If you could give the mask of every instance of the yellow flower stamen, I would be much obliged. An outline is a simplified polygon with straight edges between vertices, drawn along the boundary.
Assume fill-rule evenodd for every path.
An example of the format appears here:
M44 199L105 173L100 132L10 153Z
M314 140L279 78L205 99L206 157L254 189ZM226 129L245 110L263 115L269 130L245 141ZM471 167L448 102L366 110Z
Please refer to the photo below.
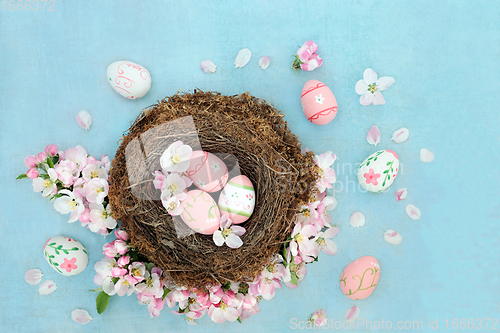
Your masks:
M50 180L45 180L43 184L45 188L46 187L49 187L54 183Z
M153 288L153 281L152 277L149 277L145 282L146 285L151 288L152 286Z
M303 211L301 212L304 217L310 217L311 215L311 213L309 209L303 209L305 210L301 210Z
M131 270L131 274L134 276L140 276L141 274L139 269L137 268L132 268Z
M373 94L374 94L379 91L379 86L374 83L373 84L369 84L368 87L368 91L372 93Z
M293 238L295 239L297 243L303 242L305 239L305 237L303 235L299 234L298 234Z
M127 286L131 284L125 279L120 283L124 286Z
M171 183L168 187L168 191L172 194L173 194L177 191L179 187L178 185L173 183L172 185Z
M99 177L99 175L97 171L93 171L90 173L90 177L91 179Z
M222 236L225 238L229 236L231 233L231 229L225 228L222 232Z
M79 205L73 200L69 200L67 203L69 207L71 210L75 210L77 205Z
M106 190L102 187L100 188L96 188L95 190L97 194L104 192Z
M172 156L171 160L173 164L176 164L180 162L180 156L178 154L174 154L176 155Z
M227 305L223 302L221 302L220 309L224 311L226 311Z

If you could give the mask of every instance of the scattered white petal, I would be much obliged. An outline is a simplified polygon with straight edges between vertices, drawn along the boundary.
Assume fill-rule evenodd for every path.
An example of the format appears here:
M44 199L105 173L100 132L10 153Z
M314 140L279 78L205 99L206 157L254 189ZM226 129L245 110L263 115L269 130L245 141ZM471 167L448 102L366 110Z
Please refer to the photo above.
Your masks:
M82 325L85 325L89 323L93 319L86 310L80 309L76 309L72 311L71 316L72 320Z
M29 269L25 274L25 281L31 285L35 285L41 282L43 274L39 269Z
M422 162L428 163L433 161L434 159L434 154L430 151L428 149L422 148L420 152L420 158Z
M378 143L380 143L380 136L381 138L380 132L377 126L373 125L368 133L366 138L369 144L377 146Z
M205 60L201 62L200 66L203 71L203 72L208 73L213 73L216 71L216 67L218 67L210 60Z
M359 228L360 226L364 226L365 224L365 219L364 215L360 212L356 212L352 214L350 218L350 222L351 226Z
M54 292L57 288L57 284L52 280L46 280L39 286L39 290L38 291L40 295L48 295Z
M76 117L76 121L79 127L80 127L83 129L88 130L90 127L92 123L92 117L87 111L81 110Z
M270 58L266 56L262 56L259 61L259 65L261 69L265 70L269 67L270 63Z
M395 131L392 136L392 140L396 143L401 143L405 141L409 138L409 131L408 129L403 127Z
M248 49L243 49L241 50L240 50L236 58L234 63L236 68L240 68L246 65L249 61L251 57L251 51Z
M419 220L421 216L421 212L418 208L411 204L410 204L406 206L406 212L411 219L415 220Z
M384 240L388 243L392 245L397 245L401 243L402 242L402 238L400 234L396 231L391 229L389 229L385 231L384 236Z
M349 308L346 312L345 317L347 321L352 322L357 319L360 313L360 309L356 306L354 305L353 307Z
M401 201L405 199L407 195L407 190L406 188L402 188L395 191L395 196L397 201Z

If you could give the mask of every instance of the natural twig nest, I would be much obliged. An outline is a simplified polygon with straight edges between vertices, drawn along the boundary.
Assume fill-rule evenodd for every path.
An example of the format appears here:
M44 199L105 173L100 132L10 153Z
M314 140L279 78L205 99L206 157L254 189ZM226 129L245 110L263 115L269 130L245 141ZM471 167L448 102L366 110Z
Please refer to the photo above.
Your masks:
M229 281L252 281L262 270L268 261L280 248L290 234L294 217L300 206L308 202L313 190L312 186L318 178L318 169L313 160L312 153L301 155L301 145L296 136L290 132L282 114L272 106L247 94L236 96L224 96L217 93L196 91L192 93L182 93L166 98L158 104L142 112L125 135L112 163L109 197L115 219L122 221L122 227L127 230L133 245L152 262L163 270L177 284L189 287L200 287L215 283L223 284ZM171 216L166 212L159 199L159 192L152 184L153 177L148 170L152 167L143 160L144 151L154 151L165 137L161 135L151 136L155 127L186 116L192 116L197 129L197 134L203 150L214 153L229 153L237 158L242 173L250 179L255 187L256 199L255 209L250 219L241 225L247 230L242 237L244 245L237 249L215 246L211 235L193 234L179 239ZM188 141L195 133L184 133ZM143 181L131 184L131 178ZM142 135L148 130L148 141ZM141 189L142 196L137 195L137 188Z

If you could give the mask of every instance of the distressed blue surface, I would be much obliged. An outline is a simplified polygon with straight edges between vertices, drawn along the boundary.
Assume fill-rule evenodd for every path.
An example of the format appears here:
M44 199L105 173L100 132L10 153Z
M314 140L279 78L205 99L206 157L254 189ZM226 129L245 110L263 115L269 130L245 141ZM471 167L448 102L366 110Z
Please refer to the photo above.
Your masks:
M380 322L421 321L427 329L429 319L439 319L439 331L445 331L445 319L459 318L500 318L499 289L499 141L500 3L496 1L272 1L166 1L57 1L53 12L12 12L0 10L0 67L1 155L0 250L2 270L0 325L7 332L108 332L120 327L123 332L209 332L229 329L242 332L289 331L292 318L303 321L318 308L325 309L332 320L343 320L345 311L355 303L361 310L360 318ZM65 149L81 143L91 155L114 154L118 140L142 108L179 91L197 88L235 95L246 91L272 102L285 113L291 128L306 146L319 153L330 149L338 155L337 209L331 215L341 231L335 238L339 251L335 257L320 254L320 264L308 265L308 274L297 290L282 288L273 300L260 302L261 312L243 323L215 325L206 315L195 329L166 308L158 318L150 319L145 307L138 305L134 297L113 298L103 316L96 313L94 303L93 264L102 257L101 248L106 241L57 214L52 205L32 190L31 181L14 181L17 175L24 172L23 157L40 151L51 142ZM405 167L388 193L378 195L360 192L350 166L360 162L378 148L395 149ZM80 275L69 278L60 276L47 265L41 251L45 240L56 235L66 235L80 240L90 252L90 266ZM340 273L349 262L365 254L377 257L381 266L381 281L374 294L365 300L355 302L342 295L337 283ZM143 99L128 101L114 92L106 81L106 65L123 58L146 66L153 78L151 90ZM307 123L298 101L303 84L310 79L320 80L330 86L339 103L338 117L329 125L320 127ZM384 93L387 105L362 107L353 87L368 66L382 76L393 76L397 82ZM312 72L294 73L289 67L297 47L310 38L318 43L324 66ZM24 271L37 267L58 283L58 290L49 296L38 296L37 287L24 283ZM73 119L82 108L94 116L94 123L87 133L78 127ZM88 310L94 320L84 327L70 320L70 312L77 307ZM246 46L254 55L246 67L235 69L233 63L238 51ZM403 235L403 243L395 247L383 242L383 232L391 227ZM364 140L373 123L381 129L382 141L376 149ZM404 126L410 129L410 140L398 145L389 140L394 130ZM364 212L367 223L358 230L349 226L349 216L356 211ZM409 220L403 207L411 202L422 210L421 221ZM198 68L201 60L211 59L218 65L216 74L206 75ZM425 146L436 154L435 162L426 165L419 160L419 150ZM393 192L407 186L409 195L404 202L395 202ZM258 66L258 59L265 54L271 58L271 66L264 72Z

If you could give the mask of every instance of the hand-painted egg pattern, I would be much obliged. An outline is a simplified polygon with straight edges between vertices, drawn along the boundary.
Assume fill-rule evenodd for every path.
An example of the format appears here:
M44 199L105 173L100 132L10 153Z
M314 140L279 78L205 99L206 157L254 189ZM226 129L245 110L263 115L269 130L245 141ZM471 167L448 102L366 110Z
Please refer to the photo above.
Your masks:
M45 258L51 267L59 273L65 276L72 276L81 273L86 267L88 263L88 252L82 244L76 240L65 236L55 236L46 241L43 249Z
M107 69L107 75L108 81L115 91L124 97L130 99L138 99L146 95L150 89L151 83L151 77L148 71L143 67L131 61L118 61L109 65Z
M304 114L311 123L318 125L325 125L332 121L336 116L338 107L336 99L331 90L322 82L315 80L310 80L303 87L301 95L301 102Z
M234 224L242 223L248 220L252 214L255 206L255 191L253 185L248 177L241 175L233 178L227 183L220 195L218 204L222 214L226 213Z
M355 260L345 267L340 276L340 288L345 295L351 299L358 300L364 299L372 294L378 284L380 276L380 266L378 260L371 256L365 256Z
M382 192L391 186L397 175L399 168L399 160L397 155L395 152L388 150L380 150L382 151L375 152L362 162L358 169L358 173L357 174L359 183L362 187L371 192Z
M198 150L193 152L190 162L190 166L186 172L187 175L199 189L208 192L215 192L221 190L227 182L228 178L228 171L224 162L214 154Z
M187 198L180 203L184 209L180 216L185 223L194 231L202 234L211 235L220 227L220 211L214 199L207 192L200 190L192 190L187 193Z

